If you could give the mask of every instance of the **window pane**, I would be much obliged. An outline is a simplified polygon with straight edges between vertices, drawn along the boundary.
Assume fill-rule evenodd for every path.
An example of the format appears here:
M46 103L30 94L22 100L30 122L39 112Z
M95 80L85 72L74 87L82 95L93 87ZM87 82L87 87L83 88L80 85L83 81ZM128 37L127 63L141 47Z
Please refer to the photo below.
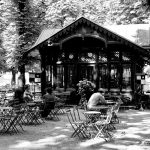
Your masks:
M122 55L122 60L125 61L130 61L131 59L131 54L128 52L123 52Z
M58 88L59 87L63 87L64 79L64 69L62 65L58 66L57 67L57 77L56 81L53 82L56 82Z
M75 81L74 76L75 78L74 74L75 74L74 70L74 66L72 65L68 65L68 76L67 79L68 79L67 83L68 81L67 85L68 89L70 87L74 87L75 85Z
M123 76L122 85L122 89L131 89L131 65L129 64L123 64Z
M99 56L99 62L107 62L107 55L104 53L100 53Z
M120 57L119 51L113 51L111 54L111 60L114 61L119 61L119 57Z
M102 88L108 88L108 71L107 64L102 64L104 65L100 65L99 68L99 87Z
M82 62L96 62L96 55L94 53L88 52L90 53L83 53L79 54L79 61Z
M119 72L120 68L119 70L119 65L117 64L111 64L110 75L110 88L119 88L119 84L120 74Z

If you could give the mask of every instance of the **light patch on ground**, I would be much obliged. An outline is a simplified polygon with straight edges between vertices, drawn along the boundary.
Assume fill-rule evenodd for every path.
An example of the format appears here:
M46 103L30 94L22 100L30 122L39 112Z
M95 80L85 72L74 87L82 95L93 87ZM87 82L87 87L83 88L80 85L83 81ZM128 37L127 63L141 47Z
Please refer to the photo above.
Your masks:
M47 147L45 146L53 145L57 145L59 144L67 138L67 136L65 135L59 135L54 137L50 136L52 137L47 137L43 139L40 139L36 141L18 141L18 143L14 145L11 145L9 148L9 150L15 150L20 149L20 150L24 149L22 150L35 149L39 149Z
M93 139L87 140L83 142L82 141L79 145L82 147L87 147L98 144L101 144L105 142L105 140L101 138L95 138Z

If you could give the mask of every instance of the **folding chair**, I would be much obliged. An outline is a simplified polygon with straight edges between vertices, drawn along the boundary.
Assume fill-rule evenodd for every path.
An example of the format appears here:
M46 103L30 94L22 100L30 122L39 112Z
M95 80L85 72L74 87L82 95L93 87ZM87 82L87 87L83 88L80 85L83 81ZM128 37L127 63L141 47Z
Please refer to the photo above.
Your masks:
M24 113L25 112L21 111L19 112L18 112L14 114L13 114L9 117L7 119L7 123L6 121L7 127L5 129L4 133L6 133L10 131L12 131L18 133L19 131L19 129L20 127L23 132L24 130L20 121Z
M112 113L112 117L111 122L112 124L116 124L120 122L119 119L117 115L121 104L121 101L120 101L116 103L113 108Z
M106 119L100 120L94 123L93 124L94 129L96 129L96 136L93 138L99 138L100 137L104 138L105 141L109 141L107 140L112 138L112 136L109 131L110 123L112 117L112 113L110 112L108 112Z
M12 112L12 108L8 107L10 108L6 107L2 107L0 110L0 123L1 127L0 125L1 129L1 132L4 132L6 129L8 125L7 122L11 120L11 116L13 111Z
M86 121L81 120L81 119L77 106L72 107L74 108L66 109L66 111L69 122L71 125L74 131L72 135L70 136L73 137L77 136L81 139L82 138L89 138L91 136L89 132L87 126L88 128Z
M38 106L35 105L31 106L27 105L29 106L26 106L25 110L25 114L23 122L24 123L27 125L27 124L31 124L35 125L40 124L43 122L44 122L44 121L41 116L41 111Z
M1 120L2 130L1 129L2 133L8 133L10 131L18 133L19 132L19 128L23 129L21 130L24 131L23 126L22 128L21 121L20 123L22 117L24 113L23 111L18 112L20 111L14 112L16 111L13 110L9 111L9 113L5 113L4 115L0 117Z

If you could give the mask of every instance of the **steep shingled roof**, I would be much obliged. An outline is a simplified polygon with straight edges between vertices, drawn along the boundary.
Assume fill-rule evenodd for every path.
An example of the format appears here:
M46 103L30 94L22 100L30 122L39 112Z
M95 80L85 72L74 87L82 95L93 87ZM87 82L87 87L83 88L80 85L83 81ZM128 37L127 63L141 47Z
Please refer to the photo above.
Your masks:
M30 51L31 51L41 44L48 40L50 38L54 38L60 36L64 33L69 30L73 27L79 24L86 23L91 25L91 27L94 27L99 30L103 32L109 36L111 36L113 40L126 44L124 45L129 45L135 49L137 49L141 52L148 57L150 57L149 51L148 50L143 48L141 42L140 44L139 39L149 39L149 25L142 25L145 26L145 29L139 29L137 28L141 26L139 25L125 25L107 26L105 27L97 24L83 17L80 17L80 18L73 22L67 26L61 29L46 29L42 31L39 37L35 43L29 50L27 53ZM143 35L143 31L142 33L143 30L145 32L147 36ZM138 31L140 31L140 34L135 34ZM133 28L134 30L134 35L130 34L133 33ZM136 35L140 35L139 37ZM146 41L144 44L147 43ZM135 30L136 28L138 30ZM142 34L143 36L143 37L141 36ZM132 39L136 38L135 39L135 40ZM132 27L131 29L129 28ZM140 37L142 38L139 38ZM149 45L149 42L148 43Z

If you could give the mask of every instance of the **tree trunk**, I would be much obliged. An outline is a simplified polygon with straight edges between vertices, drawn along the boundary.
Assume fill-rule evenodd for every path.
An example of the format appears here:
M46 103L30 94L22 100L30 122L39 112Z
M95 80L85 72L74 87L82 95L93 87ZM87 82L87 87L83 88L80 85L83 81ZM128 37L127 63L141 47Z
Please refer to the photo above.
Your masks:
M11 70L12 73L11 86L14 87L16 83L16 72L14 68Z
M20 76L18 78L18 82L20 83L18 83L20 87L24 87L25 83L25 65L23 65L19 67Z

